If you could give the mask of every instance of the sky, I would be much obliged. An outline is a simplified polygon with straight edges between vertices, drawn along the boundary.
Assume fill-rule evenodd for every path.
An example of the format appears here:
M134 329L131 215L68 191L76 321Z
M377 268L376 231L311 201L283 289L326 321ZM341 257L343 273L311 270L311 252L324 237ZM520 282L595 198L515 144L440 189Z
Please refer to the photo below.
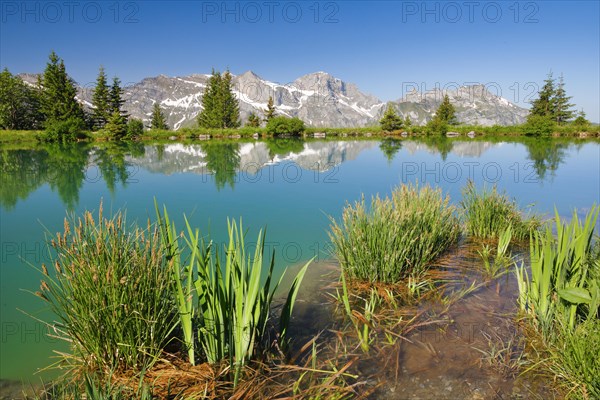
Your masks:
M246 1L236 2L208 1L12 1L0 0L0 67L15 73L43 71L50 51L54 50L65 62L69 74L81 85L92 85L102 64L109 76L117 75L125 85L156 75L180 76L228 69L236 75L251 70L264 79L286 84L307 73L325 71L384 101L399 99L414 87L424 90L479 83L512 102L527 107L550 71L555 77L564 74L565 87L577 109L583 109L591 121L600 122L600 1L441 1L433 2L411 1Z

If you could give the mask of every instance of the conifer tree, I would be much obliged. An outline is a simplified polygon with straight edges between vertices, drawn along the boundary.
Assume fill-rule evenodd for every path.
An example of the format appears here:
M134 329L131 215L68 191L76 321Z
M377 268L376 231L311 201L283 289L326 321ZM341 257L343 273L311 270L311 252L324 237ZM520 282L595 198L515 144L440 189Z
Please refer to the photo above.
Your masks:
M153 108L151 121L150 126L151 129L166 130L170 130L166 122L166 118L160 107L159 103L155 101Z
M217 129L232 128L236 128L240 126L239 113L239 104L237 99L233 93L232 75L227 70L222 76L220 72L215 72L213 68L211 77L209 78L208 85L203 95L202 102L203 109L198 116L198 123L200 127Z
M118 140L124 138L127 134L128 130L127 123L127 118L118 111L116 110L111 113L105 126L105 130L111 138Z
M127 137L129 138L133 138L141 136L144 132L144 125L142 120L134 118L129 118L128 122L127 123Z
M448 95L445 95L443 100L436 112L436 117L442 122L451 125L455 125L459 123L456 118L456 114L454 106L451 103Z
M224 112L223 119L222 128L237 128L241 125L239 111L239 103L233 92L232 74L227 70L223 75L220 90Z
M586 117L586 113L585 113L582 108L577 114L577 116L572 123L575 125L580 126L586 126L590 124L590 122Z
M52 52L43 74L38 81L41 88L40 102L41 110L46 120L47 125L56 122L65 121L71 119L78 122L84 122L84 114L81 106L76 99L77 92L74 81L67 75L64 61L57 56L56 53Z
M561 73L558 83L555 94L553 98L554 116L555 121L560 125L565 122L566 122L574 117L574 111L572 110L573 104L570 104L569 101L572 97L566 95L566 92L564 88L564 79Z
M207 128L220 128L222 119L222 110L219 106L220 99L219 98L219 87L221 79L221 75L213 69L202 98L202 106L203 110L198 114L198 123L200 127Z
M265 123L272 119L275 115L275 111L274 102L272 96L269 96L269 97L266 110L264 110L265 119Z
M408 113L404 119L404 128L406 132L412 133L412 121Z
M383 116L380 121L379 120L382 129L389 132L401 129L403 124L403 120L398 115L391 103L389 103Z
M110 113L119 112L127 121L128 115L122 108L125 102L122 97L123 91L120 85L121 83L118 77L114 76L113 81L111 88L110 87L109 100L110 104L109 105Z
M3 129L23 130L39 128L42 122L42 117L39 108L39 93L34 89L30 87L18 76L14 76L5 68L0 74L0 128Z
M92 118L94 129L102 129L106 123L111 114L112 109L111 94L108 87L104 69L101 65L92 97L92 107L93 105Z
M251 127L259 127L260 125L260 119L255 113L251 112L246 123L246 126Z
M555 114L555 103L553 100L556 91L555 86L555 81L552 72L550 72L547 77L542 88L538 93L538 98L531 103L532 104L530 112L530 115L545 117L554 118Z

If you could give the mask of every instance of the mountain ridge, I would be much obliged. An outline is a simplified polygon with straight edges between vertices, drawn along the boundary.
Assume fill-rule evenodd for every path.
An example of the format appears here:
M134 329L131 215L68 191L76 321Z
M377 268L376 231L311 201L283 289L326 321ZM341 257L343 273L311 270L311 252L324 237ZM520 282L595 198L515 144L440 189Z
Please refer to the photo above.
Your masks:
M269 81L250 70L232 77L233 91L239 101L241 121L245 122L251 112L261 116L267 104L269 96L273 97L277 114L300 118L310 127L360 127L377 125L388 103L394 107L401 117L409 116L415 125L422 125L431 119L442 100L444 94L448 94L457 111L457 118L460 123L483 125L512 125L524 123L528 110L490 92L482 85L468 85L444 91L438 88L424 92L412 91L396 101L384 102L375 96L361 91L357 85L342 80L324 71L315 72L303 75L287 85ZM148 125L154 104L158 101L166 116L168 125L174 129L196 126L196 118L201 109L202 96L211 74L195 74L171 77L162 75L147 77L134 84L124 87L125 110L133 117L141 119ZM90 108L93 87L78 86L78 100ZM24 81L35 85L37 74L20 74Z

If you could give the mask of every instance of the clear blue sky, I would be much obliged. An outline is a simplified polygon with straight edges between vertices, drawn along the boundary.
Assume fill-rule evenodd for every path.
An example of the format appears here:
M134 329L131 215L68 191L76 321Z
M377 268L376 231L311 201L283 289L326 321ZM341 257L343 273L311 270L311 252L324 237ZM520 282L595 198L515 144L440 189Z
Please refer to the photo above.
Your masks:
M384 100L398 99L412 82L423 88L475 82L496 86L508 100L524 105L526 98L550 71L565 76L566 88L577 108L583 108L591 120L600 121L600 1L561 2L557 1L509 2L500 1L414 2L410 1L364 2L354 1L296 2L274 1L236 2L86 1L28 2L1 0L0 65L14 73L42 71L52 48L64 59L70 75L81 84L94 82L100 64L104 65L109 75L118 75L125 84L161 74L176 76L228 68L235 74L251 70L266 79L286 84L309 72L326 71Z

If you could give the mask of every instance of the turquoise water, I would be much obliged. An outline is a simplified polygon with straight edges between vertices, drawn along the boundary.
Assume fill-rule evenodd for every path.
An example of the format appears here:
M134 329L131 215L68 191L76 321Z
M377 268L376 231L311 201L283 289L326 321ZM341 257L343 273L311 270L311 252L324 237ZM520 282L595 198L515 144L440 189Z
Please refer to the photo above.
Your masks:
M470 177L478 186L495 184L524 206L533 205L532 210L550 215L555 207L561 215L568 216L574 207L583 212L600 199L600 144L596 142L571 142L525 139L513 142L460 141L441 138L424 142L408 140L362 141L309 141L290 140L243 143L213 143L146 145L141 144L93 146L89 145L53 146L22 150L0 149L0 167L1 307L0 379L35 380L53 372L34 375L35 371L51 363L51 350L65 347L45 335L45 326L31 317L51 318L41 301L27 291L38 291L40 274L34 269L47 261L45 232L61 232L63 218L69 210L80 215L83 210L97 210L101 199L105 210L126 209L129 221L137 220L143 223L154 216L154 199L165 205L181 228L184 212L192 223L219 243L224 242L227 217L242 218L251 241L261 227L267 229L267 249L275 251L278 271L313 257L328 259L328 216L338 217L345 203L378 193L385 196L398 183L418 181L442 187L457 203L460 199L460 190Z

